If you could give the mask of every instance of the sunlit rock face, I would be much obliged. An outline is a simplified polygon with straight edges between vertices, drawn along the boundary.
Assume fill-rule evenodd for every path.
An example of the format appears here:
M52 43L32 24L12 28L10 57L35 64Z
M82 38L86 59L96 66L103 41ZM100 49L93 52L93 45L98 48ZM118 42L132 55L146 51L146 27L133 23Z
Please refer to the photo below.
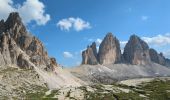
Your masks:
M86 50L82 52L82 64L85 64L94 65L98 64L97 58L95 57L97 57L97 53L96 44L94 41L91 46L88 46Z
M142 40L137 36L136 35L132 35L129 40L124 49L124 51L123 56L126 62L131 64L140 65L144 65L149 64L151 60L150 59L149 51L149 47L147 43Z
M101 44L100 43L98 57L98 62L101 64L112 64L117 63L121 61L121 53L119 40L114 36L113 37L112 33L108 33L105 37Z
M0 22L0 64L1 66L6 65L13 64L17 65L22 68L32 68L32 65L29 63L32 63L37 66L39 66L43 65L45 69L48 65L48 67L52 65L51 62L55 63L54 62L55 60L50 58L47 53L41 41L37 38L31 35L31 33L27 32L26 28L22 22L22 20L17 12L12 12L14 13L10 13L10 14L6 21L2 20ZM56 63L55 66L57 65Z
M105 37L101 44L100 44L99 48L99 52L97 54L96 44L94 41L91 46L88 46L86 50L82 52L82 64L88 64L92 65L101 64L112 64L116 63L121 62L121 56L120 45L119 41L116 37L111 34L113 33L108 33Z

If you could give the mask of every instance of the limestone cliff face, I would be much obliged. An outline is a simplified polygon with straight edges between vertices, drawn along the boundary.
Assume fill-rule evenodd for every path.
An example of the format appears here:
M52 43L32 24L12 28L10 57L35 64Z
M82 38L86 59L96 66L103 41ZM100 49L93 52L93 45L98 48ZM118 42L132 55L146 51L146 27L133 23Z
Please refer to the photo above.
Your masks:
M113 64L121 61L121 56L120 45L119 41L116 37L111 34L113 33L108 33L102 42L99 47L98 60L100 64Z
M96 44L94 41L91 46L88 46L86 50L82 52L82 64L88 64L92 65L101 64L107 65L108 64L123 63L127 64L140 65L147 65L153 63L153 62L164 66L170 67L170 59L164 57L162 53L158 54L156 50L152 49L152 48L150 49L147 43L139 38L138 36L134 35L131 36L128 42L125 46L123 54L121 54L120 45L119 41L116 37L111 34L113 33L108 33L103 40L99 47L99 51L97 52L96 48Z
M164 57L163 54L163 53L158 54L157 51L151 48L149 51L150 57L152 62L165 66L170 67L170 60Z
M150 62L149 47L146 42L145 42L138 37L139 36L133 35L130 37L130 39L126 45L124 49L124 51L123 56L126 62L132 64L138 65L142 65L149 64Z
M0 22L0 64L1 66L6 65L13 64L17 65L22 68L32 68L31 65L32 67L31 63L35 64L37 66L41 66L42 68L46 68L46 67L51 65L51 62L54 62L55 60L50 58L48 55L46 50L45 50L43 45L41 41L37 38L33 36L29 33L27 32L26 28L22 22L22 20L17 12L12 12L14 13L10 13L10 14L6 21L2 20ZM57 65L56 63L55 67ZM52 60L54 61L51 61ZM45 67L42 67L43 66Z
M120 45L118 39L111 34L113 33L108 33L100 45L99 50L99 51L97 54L96 44L94 41L91 46L89 46L86 50L82 52L82 64L87 64L94 65L99 63L100 64L112 64L117 63L121 61L121 56Z
M94 41L91 46L88 46L86 50L82 52L82 64L87 64L94 65L98 64L97 58L95 57L97 57L97 53L96 44Z

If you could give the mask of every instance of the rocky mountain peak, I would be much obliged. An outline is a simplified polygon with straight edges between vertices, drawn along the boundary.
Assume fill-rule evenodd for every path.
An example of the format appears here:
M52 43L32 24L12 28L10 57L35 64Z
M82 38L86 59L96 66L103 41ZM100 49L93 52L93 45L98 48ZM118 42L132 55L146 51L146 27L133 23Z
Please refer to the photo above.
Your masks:
M9 16L6 21L2 20L0 22L0 51L1 49L0 56L0 66L12 64L19 66L21 68L29 68L27 69L33 68L31 63L32 63L36 66L38 66L44 69L47 69L47 67L51 69L55 69L53 68L57 66L56 60L53 58L51 58L49 57L47 52L44 47L42 42L37 38L33 36L29 33L26 30L26 28L23 23L21 18L17 12L11 12Z
M6 24L12 25L16 24L14 23L21 24L22 22L22 21L21 17L20 17L18 12L14 12L10 13L10 14L7 19L6 22Z
M96 44L97 43L93 42L92 45L88 46L87 49L82 52L82 64L87 64L94 65L98 64L97 58L95 57L97 57L97 53Z
M145 50L149 49L149 47L147 43L139 38L137 35L132 35L130 38L129 43L133 44L136 49L139 48L143 48L141 49Z
M90 47L91 48L92 48L94 56L97 58L97 52L96 43L94 41Z
M121 59L121 53L119 40L114 36L113 37L112 33L108 33L103 40L99 47L98 60L100 64L107 64L116 63L120 61Z
M157 51L151 48L149 51L150 57L152 62L154 62L164 66L166 65L166 62L168 63L170 62L167 62L169 60L165 60L167 59L163 56L163 53L158 54Z
M141 65L145 64L144 65L149 63L150 62L149 47L147 43L139 38L138 36L134 35L132 35L129 40L124 49L124 51L123 55L126 62L133 64L138 64L136 65L140 64L138 65L143 64Z
M18 30L21 30L21 28L23 32L26 32L26 29L23 23L22 24L22 20L21 17L20 17L18 12L14 12L10 13L10 14L7 19L5 23L4 22L5 26L5 30L8 31L6 30L10 31L8 30L18 28Z
M100 63L101 64L111 64L116 63L121 61L121 54L119 41L116 37L111 34L113 33L108 33L105 37L101 44L100 44L99 48L99 52L97 54L96 44L94 41L91 46L89 46L86 50L82 52L82 64L92 64L92 65Z

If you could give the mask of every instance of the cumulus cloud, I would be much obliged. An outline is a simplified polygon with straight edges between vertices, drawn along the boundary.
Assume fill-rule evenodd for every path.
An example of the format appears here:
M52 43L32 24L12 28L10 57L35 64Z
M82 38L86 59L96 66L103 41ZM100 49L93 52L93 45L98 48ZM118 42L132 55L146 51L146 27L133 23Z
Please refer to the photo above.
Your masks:
M6 19L8 16L10 12L12 12L16 11L20 13L20 15L26 25L27 24L31 22L31 21L35 21L37 25L45 25L50 19L50 15L45 13L45 5L41 2L38 0L27 0L22 3L24 4L15 4L14 5L13 0L0 0L1 4L0 2L0 19Z
M96 39L96 41L95 41L97 45L100 45L102 41L102 39L98 39L100 38Z
M9 13L15 10L15 8L13 6L13 1L11 0L0 0L0 19L6 19L8 17Z
M91 28L91 26L89 22L87 22L80 18L76 18L70 17L71 18L61 19L62 20L58 21L57 26L58 27L62 30L70 31L68 30L73 29L76 31L82 31L82 30Z
M90 39L86 39L90 42L94 42L98 45L100 45L102 41L103 40L99 38L95 39L89 38Z
M120 45L121 53L125 52L124 51L124 48L128 41L120 41Z
M45 9L44 11L45 5L43 3L38 0L26 0L23 4L23 5L18 8L18 12L22 15L21 16L25 23L28 23L33 20L36 21L37 24L40 25L44 25L50 20L50 16L49 14L45 14Z
M142 37L142 39L148 43L148 44L156 46L161 46L170 45L170 35L168 32L167 34L161 35L160 34L153 37Z
M165 57L170 58L170 50L166 50L168 51L164 51L163 53Z
M120 45L125 46L128 41L120 41Z
M63 53L63 57L66 58L73 58L73 54L67 51L66 51L64 52Z

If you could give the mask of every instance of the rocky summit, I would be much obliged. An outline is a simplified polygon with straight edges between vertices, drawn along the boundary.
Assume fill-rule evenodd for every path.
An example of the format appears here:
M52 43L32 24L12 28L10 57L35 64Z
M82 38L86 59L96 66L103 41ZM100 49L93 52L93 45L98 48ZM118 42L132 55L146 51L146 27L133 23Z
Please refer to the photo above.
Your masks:
M20 67L20 68L24 68L29 69L33 68L33 65L41 67L42 69L51 70L55 67L57 66L57 64L54 59L55 58L51 59L48 55L47 52L44 47L41 41L37 38L31 35L26 29L26 28L22 22L22 20L17 12L12 12L14 13L10 13L10 14L6 21L2 20L0 22L0 64L1 66L10 65L16 65Z
M93 65L100 64L104 65L113 64L123 64L142 65L149 65L152 63L156 63L165 66L169 67L170 65L170 61L169 59L164 57L162 53L158 54L157 51L151 48L149 48L148 44L137 36L136 35L132 35L129 40L127 44L125 46L123 54L121 54L120 45L119 41L116 37L111 34L113 33L108 33L103 40L99 47L99 51L97 52L96 48L96 44L94 41L91 46L88 46L86 50L82 52L82 64L86 64Z
M99 47L98 60L100 64L107 64L116 63L121 61L121 53L119 40L114 36L113 37L112 33L108 33L105 37L103 41L102 42Z
M87 64L94 65L98 64L97 57L97 53L96 44L94 41L91 46L88 46L86 50L82 52L82 60L83 58L82 64Z
M157 51L151 48L149 51L150 56L151 60L152 61L161 65L169 67L170 65L170 60L164 57L163 54L163 53L158 54Z
M120 44L118 39L111 34L113 33L108 33L102 42L99 47L99 51L98 54L96 48L96 44L94 41L90 47L88 46L86 50L82 52L82 60L83 58L82 64L90 64L94 65L99 63L100 64L107 64L116 63L121 61L121 55ZM90 55L91 54L93 55Z
M142 40L137 36L136 35L132 35L129 40L124 49L124 51L123 56L126 62L131 64L140 65L144 65L150 63L149 47L147 43Z

